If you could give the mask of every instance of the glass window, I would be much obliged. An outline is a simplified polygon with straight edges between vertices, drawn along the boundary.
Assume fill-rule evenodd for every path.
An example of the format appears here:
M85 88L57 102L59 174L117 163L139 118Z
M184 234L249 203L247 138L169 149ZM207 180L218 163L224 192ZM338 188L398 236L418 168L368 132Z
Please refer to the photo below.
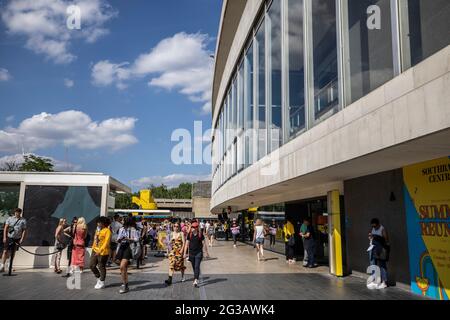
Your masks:
M244 88L245 102L244 106L245 112L245 165L248 166L253 163L252 155L253 151L253 112L254 105L253 90L253 78L254 74L253 69L254 65L253 60L253 45L252 43L246 53L245 60L245 84Z
M258 160L266 155L266 104L265 93L266 95L265 86L266 79L265 74L266 69L265 66L265 31L264 20L263 20L257 32L256 37L256 43L255 50L257 50L257 60L258 58L257 67L257 96L258 102L257 119L256 126L258 138Z
M392 39L391 14L390 0L348 0L348 46L349 58L345 60L349 62L349 73L350 95L351 103L359 99L393 78L394 74L393 66ZM368 15L368 8L376 5L379 9L379 17L376 12Z
M1 232L3 232L4 224L9 216L9 215L13 213L13 210L19 206L20 185L8 184L0 184L0 228ZM3 237L3 233L1 233L2 238Z
M336 15L336 0L314 0L312 3L312 20L313 42L313 65L314 87L314 113L315 119L319 119L324 114L338 105L338 76L337 53Z
M27 185L25 189L24 204L23 210L27 219L27 234L24 245L29 246L53 246L55 241L55 235L54 231L58 224L60 218L65 218L70 221L74 215L84 217L88 226L88 233L94 236L97 223L96 219L100 214L100 210L102 199L102 186L56 186L34 185ZM92 245L92 238L88 245Z
M238 71L237 80L237 100L238 114L237 112L238 120L238 130L239 134L237 144L237 156L238 166L237 170L240 171L244 166L245 161L244 154L244 145L242 136L244 127L244 91L244 63L242 62L239 67Z
M303 0L288 0L288 47L289 57L288 61L289 69L289 88L288 100L289 116L289 135L290 137L294 136L305 127L305 94L304 81L305 71L304 67L303 32Z
M281 59L282 56L281 51L281 43L282 39L281 32L281 0L274 0L269 9L267 17L268 17L267 32L269 33L270 45L269 61L270 69L269 67L270 77L270 114L271 118L270 125L270 134L271 139L270 144L270 151L276 150L281 145L282 137L282 93L281 70L282 66Z
M233 138L236 136L237 122L237 82L236 78L234 78L232 86L232 112L233 116L232 120Z
M450 44L450 1L446 0L403 0L401 3L406 5L406 15L404 14L403 28L402 33L404 58L407 67L415 65Z
M244 63L242 62L239 67L238 74L238 125L239 129L244 129Z

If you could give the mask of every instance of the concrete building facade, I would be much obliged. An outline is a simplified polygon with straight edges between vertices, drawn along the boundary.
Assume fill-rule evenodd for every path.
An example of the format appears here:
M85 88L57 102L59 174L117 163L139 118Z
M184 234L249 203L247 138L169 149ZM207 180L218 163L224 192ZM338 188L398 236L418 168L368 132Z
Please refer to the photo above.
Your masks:
M407 284L414 292L447 300L450 293L450 267L441 265L438 260L450 258L448 237L450 197L450 51L449 22L450 6L449 1L403 0L259 0L237 1L224 1L217 45L212 98L213 104L213 150L211 211L219 213L230 205L234 212L280 203L285 204L286 216L296 217L299 224L304 217L313 218L313 224L327 220L328 240L323 240L332 275L343 276L352 272L366 272L368 261L366 249L371 218L377 217L391 233L392 257L390 261L390 282ZM441 220L432 221L444 232L441 241L435 240L424 219L423 206L435 211L427 217ZM430 264L430 274L424 274L424 264ZM321 201L326 204L320 208L314 205ZM416 190L426 190L426 196L419 194ZM432 254L436 251L442 252L440 257ZM300 242L298 252L303 252Z

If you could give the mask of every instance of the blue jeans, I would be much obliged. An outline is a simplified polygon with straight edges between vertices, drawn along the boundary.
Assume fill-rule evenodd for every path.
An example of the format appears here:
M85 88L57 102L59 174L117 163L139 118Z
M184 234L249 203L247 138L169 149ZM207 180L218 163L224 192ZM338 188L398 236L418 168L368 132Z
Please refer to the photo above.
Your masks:
M305 239L304 244L305 245L305 249L307 252L307 266L314 266L315 262L315 242L312 238L311 240Z

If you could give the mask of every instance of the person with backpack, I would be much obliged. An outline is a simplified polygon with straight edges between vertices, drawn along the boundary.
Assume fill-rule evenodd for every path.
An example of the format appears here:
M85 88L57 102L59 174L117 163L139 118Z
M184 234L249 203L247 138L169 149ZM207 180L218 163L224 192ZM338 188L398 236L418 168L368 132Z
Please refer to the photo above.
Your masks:
M257 260L260 261L266 260L264 258L264 253L265 231L264 225L262 220L261 219L257 219L255 223L253 241L256 247L257 253Z
M112 233L111 240L111 250L110 259L108 262L107 266L109 267L113 264L112 263L116 261L115 256L117 251L118 245L118 235L119 231L122 227L122 225L120 222L120 216L116 213L113 218L113 220L110 226L111 232Z
M292 222L292 218L287 218L286 222L283 228L284 237L285 243L286 261L290 264L296 263L295 262L294 258L295 236L295 231L294 226Z
M199 287L200 265L203 258L203 249L205 249L207 257L209 254L205 242L205 238L203 234L199 230L199 226L198 222L192 222L191 229L187 239L184 251L184 258L189 257L189 261L191 262L194 273L194 277L193 286L197 288ZM189 250L189 255L187 254Z
M239 237L240 231L240 227L235 218L232 221L230 229L231 229L231 232L233 240L233 247L236 248L237 246L237 238Z
M370 246L369 255L370 265L376 265L380 268L381 278L381 283L377 284L370 285L368 289L383 289L387 287L388 276L387 271L387 261L389 260L390 246L389 241L389 237L385 228L376 217L371 220L371 225L372 229L369 233Z
M269 226L269 235L270 241L269 245L271 248L274 247L276 242L275 243L277 231L278 228L275 219L272 219L272 221L270 225Z
M139 234L135 227L132 219L128 218L124 221L124 225L120 228L117 239L118 246L118 250L115 258L120 267L122 283L119 293L122 294L129 292L128 279L128 268L130 261L134 258L133 253L131 247L132 243L135 243L139 241Z
M304 219L304 223L306 227L305 233L301 233L303 240L304 247L307 252L307 257L308 257L307 261L306 268L314 268L315 266L315 232L313 227L311 224L309 219Z
M26 234L27 226L27 222L22 216L22 209L18 208L14 210L14 215L7 219L4 226L3 237L4 251L3 249L2 261L0 265L0 272L4 272L6 260L11 256L11 260L13 259L19 245L24 241ZM10 269L12 267L10 261Z
M165 282L167 286L171 286L172 282L173 275L175 271L180 271L182 276L181 282L186 281L184 276L186 268L184 264L184 259L185 239L181 229L180 225L177 221L173 226L173 231L171 237L171 250L169 254L169 277Z
M77 217L74 217L70 225L64 229L64 234L67 238L68 239L67 248L67 259L68 263L67 268L67 273L62 277L70 277L72 260L72 257L74 245L74 230L77 223Z
M97 279L97 282L94 288L97 289L102 289L105 287L106 269L106 265L108 261L110 253L111 234L111 230L109 228L110 221L108 217L100 216L97 221L97 231L96 231L92 248L92 253L90 263L90 268L94 274Z
M67 241L64 238L64 230L66 223L66 219L62 218L61 218L55 231L55 247L54 249L56 253L54 256L54 272L58 274L62 273L62 271L60 267L61 262L62 252L65 249Z

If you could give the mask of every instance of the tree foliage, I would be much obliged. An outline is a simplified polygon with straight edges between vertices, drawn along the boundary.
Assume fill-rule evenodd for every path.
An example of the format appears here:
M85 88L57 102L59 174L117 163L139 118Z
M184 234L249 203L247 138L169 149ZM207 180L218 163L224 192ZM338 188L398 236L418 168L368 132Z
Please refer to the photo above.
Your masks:
M37 156L31 154L29 155L25 155L24 157L24 161L20 166L20 167L19 171L34 172L53 172L54 170L54 166L51 160L50 159Z
M159 185L161 186L150 185L149 188L152 192L153 198L174 199L191 199L192 195L192 183L181 183L178 187L170 188L163 184Z

